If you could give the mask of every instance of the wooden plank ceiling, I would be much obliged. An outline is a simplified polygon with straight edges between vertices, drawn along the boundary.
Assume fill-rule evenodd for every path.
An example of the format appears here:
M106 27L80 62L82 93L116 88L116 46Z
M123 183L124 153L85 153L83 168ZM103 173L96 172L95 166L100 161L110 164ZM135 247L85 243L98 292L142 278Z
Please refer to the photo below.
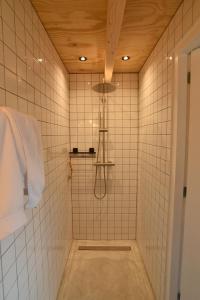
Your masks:
M70 73L90 73L104 72L105 59L106 37L107 0L32 0L32 3L60 56ZM116 72L138 72L148 57L156 43L183 0L127 0L126 8L119 41L114 70ZM78 58L83 55L89 59L85 62L80 62ZM132 58L128 61L122 61L121 58L125 54Z

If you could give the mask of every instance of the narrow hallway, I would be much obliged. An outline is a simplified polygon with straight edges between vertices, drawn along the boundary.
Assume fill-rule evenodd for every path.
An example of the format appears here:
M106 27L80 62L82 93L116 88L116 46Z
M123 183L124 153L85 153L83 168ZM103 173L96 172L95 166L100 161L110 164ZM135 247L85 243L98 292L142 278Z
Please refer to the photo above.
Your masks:
M132 241L97 241L74 241L68 262L66 266L65 271L58 298L58 300L75 300L79 299L84 300L101 300L105 299L114 300L153 300L154 298L143 264L140 257L136 242ZM103 246L101 245L108 247L112 245L117 249L113 251L107 250L104 251L100 250L79 250L79 246ZM121 251L119 250L121 246L131 246L131 251Z

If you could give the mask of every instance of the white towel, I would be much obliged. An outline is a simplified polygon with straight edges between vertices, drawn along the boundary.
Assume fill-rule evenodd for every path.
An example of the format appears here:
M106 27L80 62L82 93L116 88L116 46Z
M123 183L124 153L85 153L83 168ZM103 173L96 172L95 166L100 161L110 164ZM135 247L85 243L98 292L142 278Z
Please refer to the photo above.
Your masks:
M21 160L19 160L18 154L16 148L15 140L13 135L11 126L5 114L0 111L0 240L5 238L8 235L20 227L25 224L26 220L24 209L24 201L23 196L24 180L25 166Z
M42 155L41 138L38 123L34 118L18 112L10 108L4 107L0 107L0 240L26 223L26 218L24 208L24 188L28 190L28 202L25 207L31 208L37 206L41 198L45 183L44 176L44 171Z

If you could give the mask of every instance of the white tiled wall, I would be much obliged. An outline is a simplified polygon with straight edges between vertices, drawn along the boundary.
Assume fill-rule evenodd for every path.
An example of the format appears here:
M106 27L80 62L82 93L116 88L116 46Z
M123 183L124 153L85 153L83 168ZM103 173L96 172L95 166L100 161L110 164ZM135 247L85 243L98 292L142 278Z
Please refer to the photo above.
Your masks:
M167 235L169 211L170 200L169 195L170 169L171 131L172 121L171 123L172 99L173 68L174 62L168 59L172 52L175 46L182 38L200 16L200 0L186 0L181 6L176 15L160 40L146 63L140 73L139 80L140 84L139 117L139 175L138 179L139 183L138 194L138 227L137 237L139 245L148 274L156 295L156 299L164 300L165 283L167 250Z
M108 148L109 160L113 161L116 165L109 168L107 176L107 195L102 201L95 198L93 193L95 172L95 168L92 164L96 159L94 158L72 159L73 174L72 179L73 228L74 239L135 239L136 227L136 204L137 182L137 149L138 127L138 74L115 74L113 80L117 88L115 92L110 93L107 100L109 138L108 143ZM92 88L97 83L102 82L102 74L70 74L70 114L71 148L78 147L80 151L87 151L89 147L93 147L97 150L98 133L99 125L99 107L100 99L99 94L93 91Z
M0 242L0 299L13 300L45 300L50 299L55 300L66 259L71 244L72 234L71 213L70 182L68 182L67 155L63 154L63 150L69 149L69 99L68 76L60 60L29 1L25 0L0 0L0 105L10 106L22 112L35 116L40 123L43 141L44 151L46 182L46 188L40 206L36 209L29 211L28 224L4 240ZM37 60L42 57L42 61Z

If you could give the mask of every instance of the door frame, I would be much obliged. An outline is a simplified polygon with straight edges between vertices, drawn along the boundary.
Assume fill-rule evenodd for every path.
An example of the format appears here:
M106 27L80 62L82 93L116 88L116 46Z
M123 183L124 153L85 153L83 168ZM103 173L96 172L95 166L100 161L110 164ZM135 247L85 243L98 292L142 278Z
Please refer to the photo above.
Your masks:
M168 228L167 270L166 275L166 287L165 300L177 300L177 296L179 291L180 285L181 255L182 245L183 217L184 200L183 199L183 190L185 183L185 152L187 125L187 114L188 86L187 80L188 68L188 55L193 50L200 47L200 20L198 20L191 29L178 44L171 55L174 60L173 102L172 129L172 139L171 162L170 202L170 206Z

